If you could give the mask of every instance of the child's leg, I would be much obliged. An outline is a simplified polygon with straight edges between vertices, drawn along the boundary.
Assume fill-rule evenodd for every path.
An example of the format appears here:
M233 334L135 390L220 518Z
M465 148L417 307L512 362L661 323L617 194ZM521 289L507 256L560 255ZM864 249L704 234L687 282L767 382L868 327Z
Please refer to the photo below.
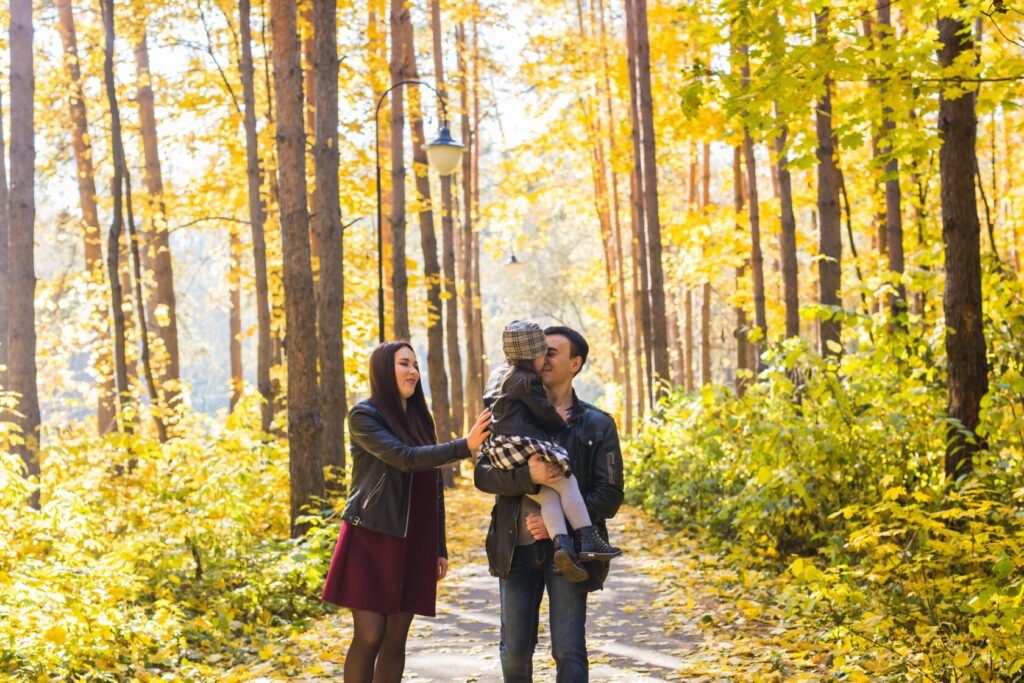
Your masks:
M564 478L550 485L558 494L561 512L567 518L574 529L579 529L593 525L579 489L577 477L573 476Z
M554 535L568 534L559 494L556 490L546 485L541 485L538 494L527 496L541 505L541 514L549 535L553 539Z

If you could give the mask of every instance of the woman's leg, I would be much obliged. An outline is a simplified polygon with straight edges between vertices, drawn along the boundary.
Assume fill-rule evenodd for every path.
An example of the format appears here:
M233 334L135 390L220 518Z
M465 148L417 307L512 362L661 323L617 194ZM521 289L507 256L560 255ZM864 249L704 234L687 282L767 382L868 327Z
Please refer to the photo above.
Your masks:
M547 485L541 485L538 494L527 495L541 506L541 515L550 537L568 533L559 494L554 488Z
M414 616L411 612L387 615L386 627L383 642L381 646L373 678L373 683L399 683L403 676L405 661L405 649L408 632Z
M345 660L344 669L344 683L370 683L373 679L375 662L384 640L387 621L387 617L383 614L370 611L353 609L354 632L352 641Z
M564 513L564 517L568 519L573 528L577 530L592 525L583 497L579 489L577 477L573 476L564 478L549 485L557 492L560 506L560 515ZM544 485L540 488L543 492ZM547 516L544 521L547 523Z

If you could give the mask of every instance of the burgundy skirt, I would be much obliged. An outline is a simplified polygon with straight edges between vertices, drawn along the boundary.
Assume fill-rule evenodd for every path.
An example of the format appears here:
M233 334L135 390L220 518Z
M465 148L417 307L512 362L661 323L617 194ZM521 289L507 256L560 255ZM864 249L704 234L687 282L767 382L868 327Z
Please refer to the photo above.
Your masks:
M437 470L413 473L408 528L405 539L343 523L322 594L323 600L343 607L366 610L384 614L410 613L435 617L438 547Z

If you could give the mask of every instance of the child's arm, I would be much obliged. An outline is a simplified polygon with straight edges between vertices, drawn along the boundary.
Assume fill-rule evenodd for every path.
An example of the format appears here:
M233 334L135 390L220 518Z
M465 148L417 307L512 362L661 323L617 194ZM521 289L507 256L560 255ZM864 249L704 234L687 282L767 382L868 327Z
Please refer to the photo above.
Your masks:
M554 432L561 431L565 422L554 406L549 400L540 377L534 374L528 376L524 373L514 378L509 391L511 397L521 401L538 420L547 431Z

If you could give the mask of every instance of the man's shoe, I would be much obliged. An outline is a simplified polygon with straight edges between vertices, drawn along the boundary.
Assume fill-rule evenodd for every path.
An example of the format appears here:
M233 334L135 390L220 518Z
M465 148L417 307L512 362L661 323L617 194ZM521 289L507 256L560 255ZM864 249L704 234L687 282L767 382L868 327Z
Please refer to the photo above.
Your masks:
M581 562L598 561L608 561L621 554L621 549L611 546L600 537L595 527L589 526L579 529L577 532L579 536L581 547L578 557Z
M586 570L578 563L572 539L568 534L560 534L553 537L554 554L553 561L557 570L570 582L581 582L589 578Z

